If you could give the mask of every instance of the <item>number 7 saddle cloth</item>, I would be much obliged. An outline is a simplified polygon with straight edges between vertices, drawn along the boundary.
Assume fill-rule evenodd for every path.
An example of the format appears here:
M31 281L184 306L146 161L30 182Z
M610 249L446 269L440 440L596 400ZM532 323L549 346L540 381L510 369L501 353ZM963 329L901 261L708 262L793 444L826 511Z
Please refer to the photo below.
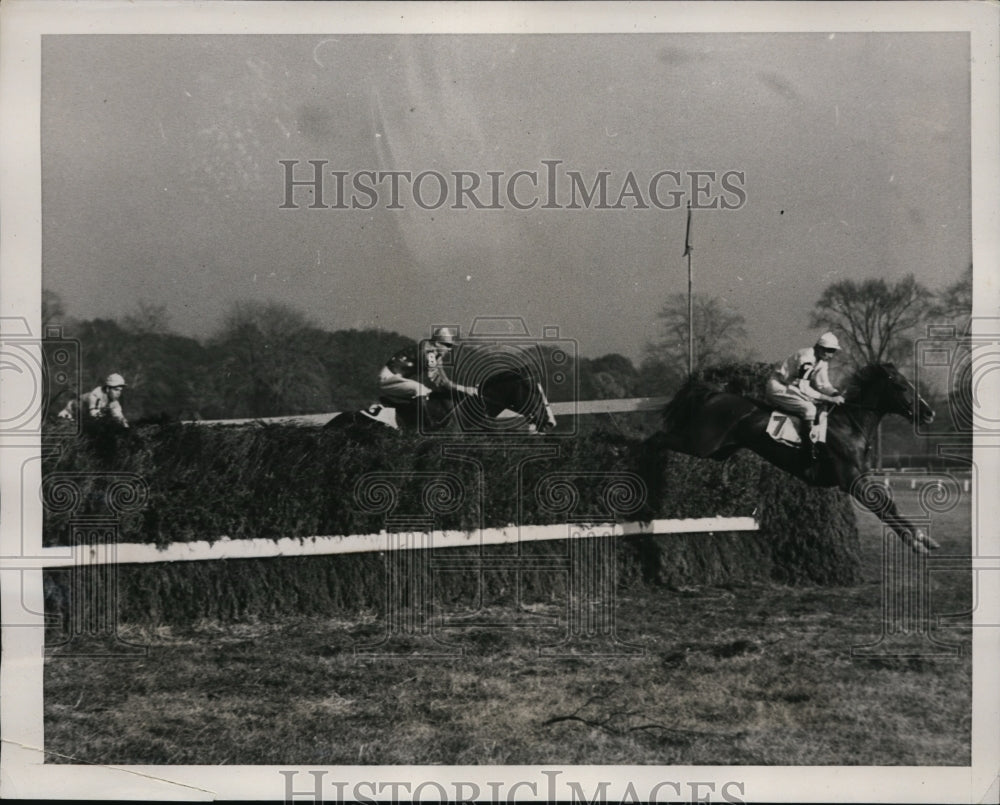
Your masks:
M766 429L769 436L777 442L791 446L800 446L802 442L802 421L800 417L776 410L771 412L770 418ZM821 411L819 417L819 422L812 426L809 436L811 442L825 442L827 427L827 411Z

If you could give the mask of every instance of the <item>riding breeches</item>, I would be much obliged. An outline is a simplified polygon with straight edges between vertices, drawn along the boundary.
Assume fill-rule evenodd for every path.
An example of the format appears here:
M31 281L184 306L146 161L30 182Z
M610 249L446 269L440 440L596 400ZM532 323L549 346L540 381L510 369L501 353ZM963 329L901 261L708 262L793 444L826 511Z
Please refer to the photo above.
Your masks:
M786 385L774 378L770 378L767 382L765 389L765 401L788 413L798 415L811 422L816 418L817 410L815 401L794 385Z
M429 387L413 379L406 378L390 371L387 367L383 367L379 376L379 388L380 396L390 400L402 403L409 402L417 398L430 395L432 391Z

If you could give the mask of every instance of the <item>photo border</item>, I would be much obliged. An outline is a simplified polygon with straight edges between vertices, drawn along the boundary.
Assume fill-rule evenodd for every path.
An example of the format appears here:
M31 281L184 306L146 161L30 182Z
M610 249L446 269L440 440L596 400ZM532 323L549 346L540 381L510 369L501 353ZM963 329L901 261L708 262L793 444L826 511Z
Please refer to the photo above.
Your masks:
M7 323L23 320L31 334L40 334L41 248L40 98L41 94L41 36L48 34L313 34L320 30L349 34L458 33L811 32L820 31L969 32L971 45L972 219L975 317L987 318L999 310L1000 166L1000 80L997 31L1000 5L980 2L710 3L343 3L255 2L170 3L96 2L90 4L12 0L0 8L0 95L4 108L0 123L0 314ZM972 763L970 767L583 766L326 767L327 780L345 781L350 792L358 782L469 781L488 791L492 782L546 781L545 771L558 771L590 793L598 782L610 779L609 802L624 796L629 781L642 793L661 781L743 781L745 801L846 802L856 801L975 802L996 799L1000 746L1000 688L995 684L1000 650L1000 630L994 627L1000 610L996 573L976 573L978 600L973 631ZM317 768L294 766L91 766L42 764L44 742L42 677L44 632L39 614L34 622L4 623L0 683L3 796L23 798L130 799L280 799L284 793L282 770L307 774ZM30 491L41 483L38 439L0 431L0 567L4 613L43 611L41 570L31 564L41 546L41 505ZM979 548L991 557L1000 556L1000 501L995 494L973 495L973 516ZM977 436L973 455L981 489L1000 489L996 439ZM0 413L9 412L24 389L5 376L0 396ZM529 799L530 790L521 788L518 798Z

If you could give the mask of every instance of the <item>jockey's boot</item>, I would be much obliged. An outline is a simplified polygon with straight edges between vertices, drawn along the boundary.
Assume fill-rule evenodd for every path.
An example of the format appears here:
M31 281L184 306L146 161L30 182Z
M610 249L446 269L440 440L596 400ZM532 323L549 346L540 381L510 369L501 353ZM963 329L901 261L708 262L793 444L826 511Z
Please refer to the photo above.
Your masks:
M817 457L817 450L816 443L810 440L807 435L802 438L802 445L801 449L804 457L809 461L814 461Z
M815 461L818 455L818 446L822 433L819 415L817 415L816 419L812 422L809 431L808 440L810 456L811 460Z
M418 398L411 401L396 401L394 405L396 412L397 423L400 429L409 432L417 431L419 418L418 407Z

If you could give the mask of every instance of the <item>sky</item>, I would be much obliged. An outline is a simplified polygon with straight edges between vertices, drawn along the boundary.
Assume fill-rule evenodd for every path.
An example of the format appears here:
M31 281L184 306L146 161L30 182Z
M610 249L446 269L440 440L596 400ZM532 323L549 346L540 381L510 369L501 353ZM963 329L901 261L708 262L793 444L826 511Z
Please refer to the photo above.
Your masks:
M434 324L457 324L466 333L478 316L521 317L533 336L552 326L590 358L616 351L638 362L645 345L658 337L657 312L670 294L687 292L685 226L692 171L716 172L695 204L724 201L736 209L696 209L692 220L694 290L720 298L745 317L749 346L763 360L778 360L816 337L808 316L824 287L837 280L913 275L933 289L945 287L971 262L969 38L963 33L599 34L595 35L48 35L42 51L43 285L59 293L72 318L124 317L143 300L165 305L176 332L208 338L237 300L272 300L294 305L324 329L379 327L419 338ZM611 207L631 172L638 188L618 209L569 208L572 171L589 187L606 170ZM377 202L349 187L365 171L425 173L418 204L405 178L393 210L387 181L377 185ZM491 206L490 172L500 177L497 209L453 209L457 171L481 181L476 198ZM314 209L310 187L293 188L288 210L283 160L291 160L294 179L311 178L310 160L324 160L323 209ZM666 171L677 172L685 197L674 209L658 209L648 193L651 178L661 173L659 199L666 207L677 184ZM338 209L332 170L346 175L348 209ZM546 161L557 161L555 204L548 210ZM538 172L539 190L522 174L509 195L506 184L517 171ZM435 173L451 183L441 207L430 209L440 195Z

